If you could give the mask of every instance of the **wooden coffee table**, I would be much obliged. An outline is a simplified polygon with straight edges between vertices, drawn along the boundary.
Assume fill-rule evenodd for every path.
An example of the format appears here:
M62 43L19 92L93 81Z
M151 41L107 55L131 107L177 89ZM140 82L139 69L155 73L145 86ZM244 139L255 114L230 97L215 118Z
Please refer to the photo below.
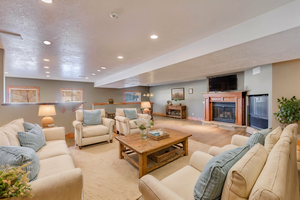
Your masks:
M159 141L154 140L149 138L145 139L141 139L141 134L135 134L115 137L119 142L119 159L127 158L134 165L139 168L139 176L140 178L148 172L152 171L157 168L166 164L182 156L188 156L188 137L192 136L192 134L186 133L181 132L169 129L161 129L165 132L170 133L170 137ZM158 163L153 162L155 161L148 162L147 156L163 149L167 148L173 146L177 148L175 156L165 161ZM135 152L138 156L138 159L134 159L134 156Z

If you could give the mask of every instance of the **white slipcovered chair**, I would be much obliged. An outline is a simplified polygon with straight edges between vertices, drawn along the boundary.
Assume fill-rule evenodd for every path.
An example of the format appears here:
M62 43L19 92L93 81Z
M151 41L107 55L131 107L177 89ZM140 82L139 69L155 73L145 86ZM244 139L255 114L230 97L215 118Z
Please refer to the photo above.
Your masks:
M101 109L101 120L102 124L100 125L95 125L83 126L83 111L79 110L76 111L76 119L73 123L73 124L75 131L75 143L81 150L82 146L107 141L112 143L113 139L113 127L115 123L116 122L112 119L105 118L105 109Z
M116 108L116 115L115 120L116 118L116 128L118 132L119 133L125 135L131 134L140 133L140 131L137 127L134 122L137 119L131 120L126 117L123 109L132 109L136 111L138 118L148 118L149 115L147 114L141 114L137 113L137 109L135 108Z

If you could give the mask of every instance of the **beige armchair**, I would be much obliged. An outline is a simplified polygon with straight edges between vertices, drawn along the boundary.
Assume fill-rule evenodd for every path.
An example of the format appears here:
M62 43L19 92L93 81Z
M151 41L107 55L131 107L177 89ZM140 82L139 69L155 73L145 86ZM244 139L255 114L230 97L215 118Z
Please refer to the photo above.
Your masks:
M136 111L137 112L137 109L135 108L116 108L116 118L115 116L116 122L116 128L118 132L119 133L125 135L138 133L140 132L138 128L137 127L134 122L136 120L131 120L125 116L123 109L132 109ZM146 118L150 115L146 114L141 114L137 113L137 115L140 118Z
M76 111L76 119L73 123L73 124L75 131L75 143L81 150L82 146L107 141L112 143L113 139L113 127L115 123L116 122L112 119L105 118L105 109L101 109L101 119L102 123L101 125L97 125L83 126L83 112L80 110Z

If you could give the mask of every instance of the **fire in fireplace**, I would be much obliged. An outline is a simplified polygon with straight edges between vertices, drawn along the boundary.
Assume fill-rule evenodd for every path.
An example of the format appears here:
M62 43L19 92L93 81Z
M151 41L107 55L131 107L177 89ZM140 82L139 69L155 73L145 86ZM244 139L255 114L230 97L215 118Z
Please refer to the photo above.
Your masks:
M227 102L216 102L218 103L213 103L213 113L212 117L214 121L218 121L230 123L235 123L235 118L236 120L235 113L235 103Z

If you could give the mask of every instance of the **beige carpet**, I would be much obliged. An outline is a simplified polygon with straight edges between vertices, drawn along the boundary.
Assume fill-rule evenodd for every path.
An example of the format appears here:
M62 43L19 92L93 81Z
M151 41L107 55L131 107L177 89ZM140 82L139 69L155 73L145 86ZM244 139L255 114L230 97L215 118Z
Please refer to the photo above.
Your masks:
M113 143L106 143L106 142L85 147L80 150L76 147L71 147L69 148L76 167L81 168L83 172L84 184L84 199L87 200L105 200L133 200L138 198L141 194L138 189L138 170L135 166L131 164L125 159L118 159L118 143L115 139ZM160 180L187 165L193 152L198 151L208 152L210 146L202 143L191 140L189 140L189 155L180 158L174 161L151 172L150 174Z

